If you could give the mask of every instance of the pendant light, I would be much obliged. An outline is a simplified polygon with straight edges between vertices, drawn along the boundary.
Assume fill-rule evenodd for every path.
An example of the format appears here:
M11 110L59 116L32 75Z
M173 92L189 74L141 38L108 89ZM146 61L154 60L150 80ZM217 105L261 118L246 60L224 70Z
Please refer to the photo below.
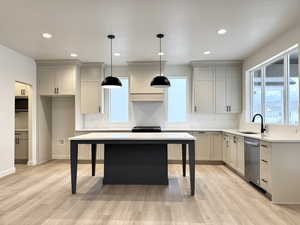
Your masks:
M156 37L160 39L160 49L159 53L160 59L160 72L159 76L154 77L152 81L151 82L151 86L157 88L166 88L170 87L170 82L167 77L163 76L162 71L162 65L161 57L163 54L161 50L161 40L164 36L164 34L157 34Z
M112 76L113 72L112 74L112 39L116 38L115 37L114 35L108 35L107 38L110 39L111 45L111 71L110 69L111 76L104 77L106 78L102 81L101 86L104 88L118 88L122 87L122 84L120 80L119 79L119 78Z

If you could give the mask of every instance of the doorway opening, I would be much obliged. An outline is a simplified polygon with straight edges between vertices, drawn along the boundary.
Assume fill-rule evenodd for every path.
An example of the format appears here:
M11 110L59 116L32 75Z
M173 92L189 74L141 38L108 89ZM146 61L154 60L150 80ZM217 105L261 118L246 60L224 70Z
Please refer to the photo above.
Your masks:
M32 119L32 88L30 85L20 82L15 82L15 164L26 164L24 165L30 164L31 158L31 153L32 145L31 143L32 127L31 123Z

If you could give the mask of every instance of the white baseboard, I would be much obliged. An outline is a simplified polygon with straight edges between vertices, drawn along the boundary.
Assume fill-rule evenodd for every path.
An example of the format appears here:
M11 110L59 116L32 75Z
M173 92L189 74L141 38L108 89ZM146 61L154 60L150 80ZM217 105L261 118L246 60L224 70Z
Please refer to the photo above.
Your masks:
M8 170L0 171L0 178L11 174L15 173L16 171L15 167L9 169Z
M36 165L40 165L46 163L52 159L48 159L46 160L40 161L36 163Z
M62 155L56 154L52 154L52 159L70 159L70 156L68 155Z
M35 161L31 161L30 159L27 163L28 166L33 166L37 165L37 162Z

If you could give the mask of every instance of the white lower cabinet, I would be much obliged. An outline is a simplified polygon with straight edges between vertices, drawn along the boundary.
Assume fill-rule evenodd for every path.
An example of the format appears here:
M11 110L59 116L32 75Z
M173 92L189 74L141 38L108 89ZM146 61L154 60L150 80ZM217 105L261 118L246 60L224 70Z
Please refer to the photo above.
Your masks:
M260 148L260 184L261 188L262 188L269 193L271 193L272 189L271 188L271 182L272 184L271 177L270 169L271 167L271 144L263 141L261 141Z
M223 159L223 150L222 146L223 142L222 141L222 137L223 137L221 133L212 133L211 136L211 152L210 159L216 161L222 161Z
M245 156L244 147L244 138L241 136L232 135L228 134L224 134L223 137L223 161L233 169L240 173L241 175L245 175L245 163L244 154Z
M209 132L196 132L191 134L196 137L195 151L196 155L196 160L201 161L222 161L223 156L222 141L222 137L221 133Z
M197 139L195 143L195 157L196 161L222 161L223 159L222 137L222 134L218 132L192 132L191 135L192 135ZM171 160L181 160L182 158L182 145L174 144L169 144L168 147L168 159ZM187 154L186 158L188 159L188 146L187 149Z
M82 145L78 145L78 159L81 160L91 160L91 145L89 144L80 144ZM104 145L100 144L98 144L97 147L97 152L96 156L97 160L103 160L104 158Z
M28 136L26 132L19 132L15 133L15 159L18 160L27 160L28 158Z
M239 136L237 139L237 168L236 168L239 173L244 176L245 174L245 160L244 143L244 137Z
M178 144L168 144L168 160L181 160L182 158L182 145ZM187 154L188 156L188 152L187 150Z

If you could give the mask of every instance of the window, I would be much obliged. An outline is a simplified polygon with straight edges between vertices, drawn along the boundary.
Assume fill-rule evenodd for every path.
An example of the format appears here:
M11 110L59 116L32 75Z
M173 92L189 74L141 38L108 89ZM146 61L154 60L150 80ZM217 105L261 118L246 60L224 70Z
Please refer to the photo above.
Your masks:
M180 77L176 78L175 77L173 78L169 78L169 79L171 83L171 87L168 88L168 122L174 123L181 122L185 122L186 120L187 108L187 79L185 78Z
M284 59L280 59L265 67L267 68L266 69L265 76L265 115L266 123L284 123Z
M109 116L110 122L121 123L128 122L128 78L119 78L122 83L122 87L120 88L113 88L109 90L110 94L110 111Z
M257 113L263 112L262 111L262 73L260 69L253 72L252 87L252 101L253 99L252 111L253 115Z
M250 71L251 79L251 110L250 115L252 116L257 113L263 114L267 123L280 124L297 124L299 120L299 82L298 50L295 49L278 57L271 62L263 65L257 69Z
M288 60L289 64L288 79L288 113L289 123L292 124L298 124L299 120L298 112L299 108L299 66L298 61L299 63L298 56L298 52L294 52L290 54L289 53Z

